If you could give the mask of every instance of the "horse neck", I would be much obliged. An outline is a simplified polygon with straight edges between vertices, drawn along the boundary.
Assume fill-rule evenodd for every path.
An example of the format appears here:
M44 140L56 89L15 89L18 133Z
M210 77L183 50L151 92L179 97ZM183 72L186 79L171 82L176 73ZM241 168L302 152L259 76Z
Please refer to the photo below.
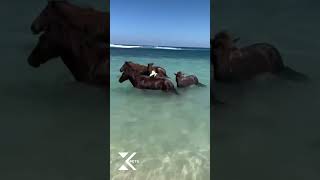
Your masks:
M176 76L176 82L179 83L180 77Z
M135 73L130 73L132 74L129 74L128 78L132 85L135 87L137 86L138 82L136 75L133 74Z
M72 74L76 80L84 80L86 79L88 74L87 73L85 70L86 68L84 64L76 61L77 60L75 56L66 54L62 54L61 57L62 60Z
M227 71L228 66L230 66L230 55L232 52L232 50L230 49L226 49L222 51L221 54L220 54L215 57L213 57L214 72L215 74L221 72L223 72Z

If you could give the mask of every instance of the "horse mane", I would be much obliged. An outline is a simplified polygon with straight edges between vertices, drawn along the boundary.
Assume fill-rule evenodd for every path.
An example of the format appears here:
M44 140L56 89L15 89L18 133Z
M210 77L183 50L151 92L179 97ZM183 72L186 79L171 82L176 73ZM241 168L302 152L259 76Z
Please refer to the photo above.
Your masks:
M61 18L62 18L62 21L58 21L59 24L64 26L64 27L68 26L68 28L73 28L77 29L78 27L77 25L73 25L75 24L69 21L71 20L68 18L66 18L67 14L63 9L62 5L66 6L68 8L75 9L75 11L88 11L92 12L95 10L91 7L87 7L85 8L79 5L74 5L76 4L71 3L67 0L49 0L48 2L48 6L51 6L55 11L57 15ZM61 6L58 5L60 4Z
M71 3L67 0L48 0L48 3L64 3L71 6L85 10L93 10L95 9L91 6L90 5L81 3L82 4L77 4L77 5L73 3Z
M129 62L125 62L125 63L129 68L133 70L133 68L131 64L133 63L130 61Z

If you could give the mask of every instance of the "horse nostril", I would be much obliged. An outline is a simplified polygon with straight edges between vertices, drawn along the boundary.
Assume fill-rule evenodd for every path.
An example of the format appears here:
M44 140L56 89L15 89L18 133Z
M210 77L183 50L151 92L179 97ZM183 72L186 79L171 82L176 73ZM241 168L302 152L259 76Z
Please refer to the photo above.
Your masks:
M28 59L28 64L33 67L36 68L40 66L40 64L39 63L35 63L33 59L30 57Z
M38 34L38 31L35 25L33 23L31 26L31 30L33 34Z
M31 32L34 33L35 33L35 29L33 25L31 27Z

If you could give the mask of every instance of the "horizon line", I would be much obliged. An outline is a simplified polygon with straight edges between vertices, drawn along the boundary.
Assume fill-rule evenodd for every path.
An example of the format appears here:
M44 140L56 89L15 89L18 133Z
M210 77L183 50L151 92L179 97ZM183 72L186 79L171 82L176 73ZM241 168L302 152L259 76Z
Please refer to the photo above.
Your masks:
M146 46L161 47L168 47L183 48L210 48L210 45L206 47L202 46L181 46L165 45L158 45L142 44L134 44L118 43L111 43L110 41L110 45L121 45L136 46Z

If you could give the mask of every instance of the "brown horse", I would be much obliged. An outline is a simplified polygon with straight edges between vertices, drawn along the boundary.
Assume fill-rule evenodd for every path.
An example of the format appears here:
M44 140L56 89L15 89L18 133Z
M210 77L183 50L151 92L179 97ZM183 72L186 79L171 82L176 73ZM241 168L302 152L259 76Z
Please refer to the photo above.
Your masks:
M194 75L190 75L186 76L180 71L176 73L175 72L176 77L176 81L177 85L178 88L182 88L187 87L192 85L196 85L202 87L203 87L207 86L199 82L198 78Z
M85 33L84 37L86 37L85 42L91 45L98 41L100 42L109 43L110 32L109 28L110 26L109 17L109 13L100 12L91 8L83 8L72 4L66 1L49 1L47 5L37 18L32 22L31 29L34 34L38 34L41 32L45 31L58 22L64 21L71 25L75 29L84 33Z
M97 43L92 47L88 47L81 44L81 35L83 34L76 31L72 31L72 29L66 29L62 26L51 26L48 30L41 35L37 44L28 59L29 64L34 67L39 67L40 65L45 63L49 60L54 58L61 57L62 60L71 72L74 77L77 81L100 85L109 85L109 61L106 61L108 55L106 49L109 49L105 46L101 46ZM79 51L72 51L73 48L80 49ZM79 52L82 54L75 54Z
M300 73L299 73L284 65L282 58L278 50L273 46L269 44L265 43L259 43L244 47L239 48L234 44L240 39L232 39L231 35L227 31L223 31L216 34L211 45L213 50L213 57L214 75L216 80L220 81L246 80L251 79L260 74L265 73L270 73L284 77L288 79L295 80L304 80L308 77Z
M137 71L138 74L147 75L148 75L153 71L155 71L157 73L157 77L164 77L168 78L167 73L166 75L166 70L164 68L157 66L153 66L153 63L149 63L148 66L143 65L134 63L130 61L126 61L120 69L120 72L123 72L125 68L127 68L128 65L136 71Z
M139 72L135 70L133 66L128 62L126 62L127 66L123 69L123 72L121 77L119 80L120 83L128 79L135 88L142 89L157 90L161 90L167 92L172 92L176 94L178 94L178 93L173 84L169 79L161 77L151 77L139 74Z

